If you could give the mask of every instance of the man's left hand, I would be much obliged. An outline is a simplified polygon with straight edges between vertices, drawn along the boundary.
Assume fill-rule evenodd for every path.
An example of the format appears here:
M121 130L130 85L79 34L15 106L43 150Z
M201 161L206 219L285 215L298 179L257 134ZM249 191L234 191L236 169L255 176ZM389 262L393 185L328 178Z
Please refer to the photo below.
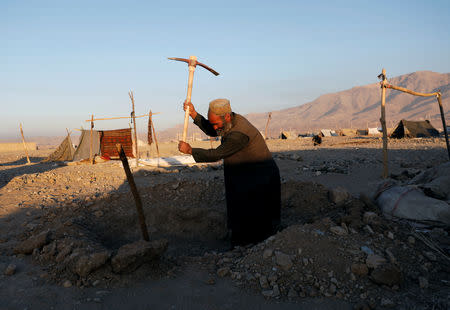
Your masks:
M192 154L192 150L191 146L187 143L183 141L179 141L178 148L180 152L187 154Z

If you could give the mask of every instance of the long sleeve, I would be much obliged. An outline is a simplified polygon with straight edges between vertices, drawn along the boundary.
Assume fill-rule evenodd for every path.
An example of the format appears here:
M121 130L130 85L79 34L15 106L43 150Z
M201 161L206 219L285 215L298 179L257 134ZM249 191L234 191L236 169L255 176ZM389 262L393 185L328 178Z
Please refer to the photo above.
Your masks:
M210 149L192 148L192 154L196 162L214 162L232 155L242 149L247 145L249 141L249 137L243 133L234 131L227 135L222 138L221 145L215 149Z
M195 119L194 120L194 124L198 126L205 134L209 136L215 137L217 136L217 132L209 122L209 121L204 118L203 116L198 113Z

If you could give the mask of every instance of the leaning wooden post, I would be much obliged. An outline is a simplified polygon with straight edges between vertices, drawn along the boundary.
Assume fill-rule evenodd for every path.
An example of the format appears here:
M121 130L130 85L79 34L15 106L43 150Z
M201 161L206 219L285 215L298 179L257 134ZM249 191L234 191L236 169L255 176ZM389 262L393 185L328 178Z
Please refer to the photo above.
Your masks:
M144 240L149 241L149 237L147 228L145 220L145 216L143 211L142 202L139 195L132 173L129 166L127 158L121 144L116 144L117 149L126 174L127 180L128 182L135 201L138 217L139 222L142 234Z
M150 109L150 113L149 116L151 121L152 127L151 125L152 129L153 135L155 142L158 158L160 157L159 148L157 140L156 133L153 121L152 120L152 113Z
M134 127L134 131L135 149L135 165L137 168L138 164L139 157L138 148L137 133L136 128L135 109L133 92L131 90L129 93L129 96L132 102L132 112L131 114L132 120Z
M265 129L265 139L268 139L268 126L271 119L272 113L273 112L269 112L267 121Z
M27 164L31 164L31 162L29 158L28 152L26 144L24 137L22 126L21 122L20 124L20 130L23 144L25 153L27 158Z
M441 93L439 92L438 91L437 98L439 106L442 123L445 137L446 143L449 159L450 161L450 150L448 136L447 128L446 124L445 117L441 100Z
M386 76L386 71L383 67L382 71L381 76L380 74L382 81L380 82L381 88L381 116L380 120L382 128L383 134L383 178L387 178L388 176L388 162L387 143L388 145L387 136L387 131L385 113L385 103L386 85L387 81Z
M94 120L94 116L92 113L91 118L90 135L90 163L91 165L94 164L93 147L93 131L94 125L93 118Z

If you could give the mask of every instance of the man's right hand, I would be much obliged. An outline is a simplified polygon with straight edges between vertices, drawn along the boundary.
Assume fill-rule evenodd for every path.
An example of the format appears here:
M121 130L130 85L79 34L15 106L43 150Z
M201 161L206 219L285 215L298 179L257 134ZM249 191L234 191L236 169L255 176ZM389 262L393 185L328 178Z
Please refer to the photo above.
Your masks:
M189 105L189 114L193 120L194 119L195 119L197 115L197 113L193 105L189 100L189 102L185 101L183 105L183 109L185 112L187 108Z

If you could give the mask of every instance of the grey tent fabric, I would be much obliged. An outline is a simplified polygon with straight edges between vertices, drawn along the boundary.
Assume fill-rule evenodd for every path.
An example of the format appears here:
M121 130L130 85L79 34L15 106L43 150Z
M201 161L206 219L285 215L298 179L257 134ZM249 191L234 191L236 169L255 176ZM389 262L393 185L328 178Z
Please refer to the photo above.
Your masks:
M73 161L77 161L89 158L90 156L90 130L82 130L78 146L73 157ZM100 132L95 130L93 132L93 149L92 154L95 155L100 155L101 151L100 150Z
M434 128L428 120L422 121L413 121L401 120L397 126L391 134L391 138L401 138L408 137L412 138L421 137L435 137L439 136L439 132Z
M72 142L70 138L70 135L67 135L67 136L61 143L56 150L52 153L45 159L41 162L60 161L71 161L75 152L75 150L72 144Z

